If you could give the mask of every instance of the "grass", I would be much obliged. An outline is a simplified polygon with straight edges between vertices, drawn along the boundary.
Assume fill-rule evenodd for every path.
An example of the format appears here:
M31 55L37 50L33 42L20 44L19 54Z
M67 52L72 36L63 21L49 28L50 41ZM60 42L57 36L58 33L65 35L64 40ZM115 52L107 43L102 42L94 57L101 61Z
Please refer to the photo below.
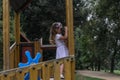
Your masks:
M85 76L76 75L76 79L74 80L104 80L102 79L96 78Z
M114 70L114 73L120 75L120 70Z
M120 70L114 70L114 73L112 74L120 75ZM110 70L106 70L106 74L107 73L110 73ZM101 70L101 72L105 72L104 70Z

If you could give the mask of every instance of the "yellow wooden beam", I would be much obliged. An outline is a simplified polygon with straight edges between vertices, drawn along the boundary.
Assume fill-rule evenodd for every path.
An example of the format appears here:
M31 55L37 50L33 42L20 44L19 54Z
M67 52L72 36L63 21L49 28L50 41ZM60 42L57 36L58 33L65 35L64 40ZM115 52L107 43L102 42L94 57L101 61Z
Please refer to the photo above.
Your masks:
M3 0L3 69L5 70L9 69L9 50L10 46L9 33L9 28L10 30L9 26L10 28L9 17L9 0Z
M68 28L68 44L69 54L74 56L75 52L74 45L74 38L73 25L73 0L66 0L66 24ZM71 79L69 80L75 80L75 62L74 60L71 64Z
M57 62L54 62L55 67L54 68L54 80L61 80L60 77L60 63L56 61Z
M66 24L68 28L68 46L70 55L74 55L75 51L74 50L74 39L73 26L73 5L72 0L66 0Z
M32 67L30 69L30 80L37 80L38 76L38 72L36 68Z
M20 40L20 13L16 13L15 11L15 20L14 18L15 22L14 20L15 24L15 39L17 47L16 48L15 60L15 64L14 62L16 68L17 66L18 68L18 64L20 61L20 52L19 48Z
M64 67L65 71L64 69L65 73L65 80L72 80L72 78L70 78L74 75L71 75L71 66L70 61L71 60L67 59L65 60L64 61Z

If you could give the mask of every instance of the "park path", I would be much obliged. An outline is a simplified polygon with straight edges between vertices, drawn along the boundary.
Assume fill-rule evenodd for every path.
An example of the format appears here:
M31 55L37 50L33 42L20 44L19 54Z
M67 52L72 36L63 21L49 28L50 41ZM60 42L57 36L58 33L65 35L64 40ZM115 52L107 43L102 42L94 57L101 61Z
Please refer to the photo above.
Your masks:
M76 71L77 73L78 74L91 77L99 78L107 80L120 80L120 75L111 74L111 73L102 72L94 71L83 70L80 70Z

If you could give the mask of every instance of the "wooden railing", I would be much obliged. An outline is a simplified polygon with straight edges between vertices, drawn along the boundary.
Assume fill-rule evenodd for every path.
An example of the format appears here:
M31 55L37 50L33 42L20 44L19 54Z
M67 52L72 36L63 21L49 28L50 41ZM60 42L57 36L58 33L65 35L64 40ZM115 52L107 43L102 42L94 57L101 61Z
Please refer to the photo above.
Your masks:
M22 68L17 68L4 71L0 72L0 80L24 80L24 75L25 77L26 73L29 73L30 75L30 80L38 80L38 76L40 76L40 79L45 80L50 80L50 78L54 78L54 80L60 80L60 65L63 64L64 64L64 75L65 79L63 80L72 80L72 75L73 77L72 72L73 72L71 68L72 68L71 66L75 59L74 60L74 56L70 56L68 57L59 59L51 60L43 62L41 62L37 64L31 64L30 66ZM51 73L51 69L54 74L52 76Z
M39 41L36 40L36 41L33 42L20 42L20 44L17 45L16 42L14 43L10 46L10 54L9 54L9 69L15 68L18 67L18 63L20 62L20 59L22 57L21 54L22 54L22 49L21 48L23 46L23 47L27 47L28 48L29 47L30 49L32 49L33 52L32 53L34 53L33 58L36 55L37 52L42 52L40 51L40 44ZM19 49L17 49L19 47ZM19 50L19 51L16 51ZM18 53L18 52L20 52ZM24 45L24 46L23 45Z
M10 65L9 64L10 68L9 66L10 69L15 68L15 66L17 66L16 62L17 64L16 59L17 61L16 56L17 56L16 47L17 49L16 41L15 44L14 42L12 46L11 44L10 51L10 56L9 54L10 59L9 57L10 61L9 59Z
M29 50L33 51L31 53L35 54L31 56L34 57L35 56L37 52L41 52L42 55L42 51L45 50L51 49L55 49L55 45L43 45L40 39L40 41L38 40L36 40L32 42L20 42L19 46L18 44L17 46L16 42L11 45L10 49L10 53L9 58L10 56L9 60L10 58L9 63L10 63L9 67L10 69L18 67L18 63L19 63L21 59L19 58L24 57L20 55L24 53L23 49L24 51L26 46L28 50ZM16 48L20 47L19 48L19 49ZM30 48L28 49L28 46ZM22 48L23 47L25 48ZM17 51L18 50L20 51Z

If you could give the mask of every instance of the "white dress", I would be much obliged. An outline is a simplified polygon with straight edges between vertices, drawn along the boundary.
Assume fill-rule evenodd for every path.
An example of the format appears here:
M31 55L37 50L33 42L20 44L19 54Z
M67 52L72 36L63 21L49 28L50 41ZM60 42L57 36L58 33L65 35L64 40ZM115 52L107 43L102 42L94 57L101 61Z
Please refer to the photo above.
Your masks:
M64 40L60 40L60 37L63 35L59 34L56 34L55 38L56 48L57 46L56 53L56 59L63 58L63 57L67 57L68 55L68 49L65 44Z

